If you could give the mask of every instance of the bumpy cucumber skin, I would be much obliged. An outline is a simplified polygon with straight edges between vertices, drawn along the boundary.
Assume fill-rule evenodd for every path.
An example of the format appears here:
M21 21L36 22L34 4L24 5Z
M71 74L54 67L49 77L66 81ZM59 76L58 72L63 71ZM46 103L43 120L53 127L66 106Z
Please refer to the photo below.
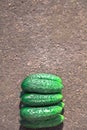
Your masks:
M24 107L20 109L20 114L21 118L27 120L27 121L31 121L32 119L32 121L41 120L52 119L50 118L56 117L60 112L61 114L63 107L62 109L61 105L62 104L54 106L40 107Z
M36 107L41 106L45 106L50 105L48 106L56 104L62 100L63 99L63 95L61 94L46 94L48 95L44 94L33 94L29 93L31 94L24 94L21 98L22 103L28 106L38 106Z
M60 92L63 87L64 87L60 78L56 76L52 76L51 74L36 74L34 75L35 74L31 75L25 78L22 83L21 86L23 90L28 92L43 93L56 93Z
M27 128L41 128L52 127L56 126L60 124L64 121L64 116L59 114L56 116L57 117L47 120L43 121L39 121L31 122L23 120L19 123L22 123L20 124Z

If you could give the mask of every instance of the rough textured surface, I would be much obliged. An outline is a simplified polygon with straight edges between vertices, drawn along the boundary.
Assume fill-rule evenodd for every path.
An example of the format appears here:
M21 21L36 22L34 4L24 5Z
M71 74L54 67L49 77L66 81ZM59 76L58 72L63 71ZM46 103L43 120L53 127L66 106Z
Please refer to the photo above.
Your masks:
M66 104L64 113L65 117L65 121L64 123L63 130L87 130L87 0L30 0L32 1L24 0L0 0L0 7L1 11L0 15L0 25L1 29L0 33L1 37L0 50L0 65L1 69L0 74L0 130L19 130L20 125L18 119L19 121L19 106L20 98L19 100L20 90L20 84L25 76L31 73L43 72L52 73L60 76L63 80L65 87L63 91L64 99L65 104ZM53 130L58 130L56 126ZM20 130L26 130L21 127Z

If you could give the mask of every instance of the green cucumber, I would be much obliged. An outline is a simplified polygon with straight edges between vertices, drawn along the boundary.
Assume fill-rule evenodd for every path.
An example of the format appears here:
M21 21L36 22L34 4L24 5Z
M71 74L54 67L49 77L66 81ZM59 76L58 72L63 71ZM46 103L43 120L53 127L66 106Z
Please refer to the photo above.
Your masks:
M64 87L62 83L62 80L58 77L54 75L50 74L35 74L31 75L25 78L22 83L21 86L24 91L28 92L43 93L56 93L61 92L61 91L63 88Z
M33 122L29 121L31 122L25 120L21 120L20 124L21 122L21 126L22 125L27 128L41 128L52 127L56 126L60 124L64 121L64 116L59 114L56 116L56 117L48 120L42 121L37 121Z
M62 79L60 77L53 74L40 73L36 73L38 74L32 74L28 76L31 78L44 79L57 81L61 83L62 83Z
M24 107L20 109L20 114L21 118L29 121L34 120L32 121L37 120L43 120L50 119L57 116L57 115L61 113L63 108L61 106L62 103L58 104L60 105L51 106L41 107Z
M59 93L60 94L46 94L48 95L44 94L37 94L33 93L32 95L32 93L28 94L29 93L25 94L21 97L21 100L24 105L31 106L41 106L52 105L56 104L62 100L63 99L63 95Z

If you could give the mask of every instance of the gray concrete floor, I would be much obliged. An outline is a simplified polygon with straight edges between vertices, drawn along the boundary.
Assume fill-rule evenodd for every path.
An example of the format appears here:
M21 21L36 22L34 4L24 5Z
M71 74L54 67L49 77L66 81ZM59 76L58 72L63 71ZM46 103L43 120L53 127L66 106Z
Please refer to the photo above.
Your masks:
M0 67L1 65L0 74L0 130L19 130L20 125L19 122L19 105L20 101L19 97L21 89L20 86L21 82L25 76L29 75L28 74L40 72L51 73L58 75L62 78L65 87L63 91L65 105L65 113L64 111L65 118L63 130L87 130L87 0L0 0L0 11L1 9L0 18L0 27L1 29L0 33L1 37L0 50ZM54 130L59 130L58 128L54 128ZM20 130L24 130L22 127Z

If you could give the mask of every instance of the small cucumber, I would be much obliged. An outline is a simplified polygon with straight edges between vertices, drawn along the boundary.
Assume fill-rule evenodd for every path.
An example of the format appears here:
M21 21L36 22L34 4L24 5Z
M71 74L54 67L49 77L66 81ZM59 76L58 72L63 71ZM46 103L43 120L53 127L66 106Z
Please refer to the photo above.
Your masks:
M43 120L50 119L57 116L57 115L61 113L63 108L62 107L62 103L59 103L59 105L52 106L40 107L24 107L20 109L20 114L21 118L29 121Z
M44 94L37 94L33 93L32 95L32 93L28 94L29 93L25 94L21 97L21 100L24 105L31 106L44 106L57 104L59 102L63 99L63 95L59 93L60 94L46 94L48 95Z
M24 91L28 92L43 93L56 93L60 92L63 88L64 87L62 83L62 80L58 77L54 75L50 74L34 74L32 75L31 75L25 78L22 83L21 86Z
M56 116L56 117L48 120L42 121L37 121L33 122L29 121L31 122L24 120L23 120L19 123L22 123L20 124L27 128L41 128L52 127L56 126L60 124L64 121L64 116L59 114Z
M31 78L44 79L57 81L61 83L62 83L62 79L60 77L53 74L40 73L36 73L38 74L32 74L28 76Z

